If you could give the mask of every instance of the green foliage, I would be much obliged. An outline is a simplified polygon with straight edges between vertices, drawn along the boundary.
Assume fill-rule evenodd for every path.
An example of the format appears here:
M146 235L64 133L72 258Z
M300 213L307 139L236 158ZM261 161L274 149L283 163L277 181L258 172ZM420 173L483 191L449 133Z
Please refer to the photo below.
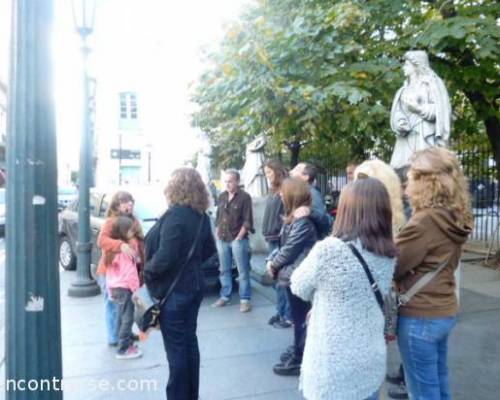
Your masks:
M403 78L399 60L407 49L422 48L429 52L433 67L445 80L452 96L455 122L454 135L484 135L484 128L480 121L492 116L498 120L499 93L498 88L499 30L496 24L500 7L493 1L410 1L376 0L365 1L297 0L261 0L253 3L230 27L217 52L209 55L210 66L200 78L193 97L200 109L193 115L193 124L206 132L215 148L214 157L219 167L242 166L245 145L257 135L266 131L272 153L281 153L286 144L300 144L303 158L334 160L337 165L353 157L361 158L372 154L388 159L395 138L388 125L392 99Z

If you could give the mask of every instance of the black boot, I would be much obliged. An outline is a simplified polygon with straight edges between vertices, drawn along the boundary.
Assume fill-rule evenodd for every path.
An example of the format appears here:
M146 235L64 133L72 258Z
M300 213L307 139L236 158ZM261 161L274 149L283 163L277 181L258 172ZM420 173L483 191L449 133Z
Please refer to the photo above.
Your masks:
M289 358L283 362L276 364L273 368L274 373L278 375L287 376L300 376L300 370L301 362L298 361L294 355Z

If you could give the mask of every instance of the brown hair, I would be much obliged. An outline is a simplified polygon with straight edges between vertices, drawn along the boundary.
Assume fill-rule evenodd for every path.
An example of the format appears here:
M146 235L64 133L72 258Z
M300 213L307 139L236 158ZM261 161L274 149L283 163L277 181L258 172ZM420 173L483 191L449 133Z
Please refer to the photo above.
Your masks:
M274 193L279 193L281 186L283 182L288 176L288 172L280 160L270 160L265 163L265 167L266 167L272 170L274 174L274 179L272 183L271 191Z
M206 211L209 205L209 195L206 187L199 173L193 168L184 167L174 170L168 183L164 191L169 206L178 205L188 206L203 214Z
M135 221L131 216L120 215L115 218L111 227L110 237L113 239L120 240L126 243L130 241L129 233L132 229L135 231L134 227ZM118 252L106 252L105 257L105 264L110 265Z
M460 166L457 158L453 152L443 148L430 148L416 152L412 157L410 169L408 176L407 193L411 206L415 211L427 208L432 208L441 207L451 211L456 221L463 225L472 226L473 220L470 204L470 197L467 188L467 181Z
M392 213L389 195L384 185L376 178L368 178L356 180L345 186L341 194L339 205L332 235L344 241L360 240L363 247L377 255L394 258L398 252L393 240L392 229Z
M284 205L285 215L285 223L291 223L293 220L293 212L298 208L302 206L310 206L312 202L312 197L308 183L298 178L288 178L283 181L281 188L282 200Z
M309 184L311 184L315 181L317 174L317 168L313 165L309 163L305 162L303 162L304 169L303 170L304 174L308 176L308 180Z
M106 214L107 218L113 218L118 217L122 215L119 210L120 203L132 202L134 203L135 201L133 197L129 192L125 191L117 191L112 197ZM133 220L134 226L133 225L134 232L134 236L139 240L143 240L144 236L141 225L138 219L133 215L125 215Z
M112 197L107 212L106 216L109 218L110 217L116 217L120 215L119 208L120 204L132 201L130 202L135 202L134 198L133 197L129 192L125 191L117 191Z

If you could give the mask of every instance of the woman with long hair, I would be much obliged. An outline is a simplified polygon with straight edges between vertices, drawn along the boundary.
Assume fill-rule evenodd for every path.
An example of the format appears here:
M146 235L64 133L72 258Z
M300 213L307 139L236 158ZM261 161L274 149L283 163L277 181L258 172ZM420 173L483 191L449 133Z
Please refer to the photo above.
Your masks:
M265 163L264 169L269 189L269 194L266 199L266 203L263 220L262 233L268 246L269 253L268 258L272 257L279 247L280 233L283 224L284 208L280 193L283 181L288 177L288 172L280 160L271 160ZM285 288L279 285L275 285L277 301L276 308L276 314L270 318L269 324L275 327L286 328L291 326L291 320L290 307L286 293Z
M146 251L145 282L152 295L158 299L165 299L160 311L160 326L169 365L169 379L166 389L167 399L176 399L197 400L199 393L199 379L200 357L196 332L198 312L203 298L204 278L201 265L215 253L216 249L209 219L205 212L209 206L209 195L199 173L191 168L180 168L173 172L164 192L169 208L148 233L146 237ZM167 293L172 293L166 299Z
M317 243L306 258L291 276L291 292L305 301L312 301L312 307L307 333L299 386L305 398L310 400L359 399L378 399L378 391L384 379L386 370L386 345L384 337L384 315L378 303L368 277L355 253L356 250L365 261L382 294L387 294L391 285L397 250L392 238L392 216L390 199L386 189L378 179L368 178L355 180L343 189L332 236Z
M305 320L310 307L310 303L299 298L290 292L290 276L294 270L306 256L317 240L317 229L312 219L308 216L296 218L293 213L301 207L311 207L312 198L308 183L298 178L288 178L282 183L281 194L285 210L284 223L280 237L280 249L267 265L268 273L277 280L276 284L285 288L289 301L294 328L294 341L293 352L284 358L274 366L273 371L279 375L298 375L302 360L306 331Z
M100 231L97 242L98 246L103 252L96 271L97 278L104 296L105 306L105 314L108 342L109 345L114 347L118 345L118 339L117 306L109 297L109 292L106 286L106 260L113 254L123 253L125 256L134 257L136 253L130 244L122 240L118 239L112 237L112 233L113 225L118 217L123 216L127 216L131 218L133 222L132 232L134 241L137 243L137 263L140 275L142 279L142 268L144 264L144 238L142 228L139 220L135 217L133 212L135 202L133 197L128 191L117 191L112 197L107 212L106 219ZM132 335L132 339L138 340L137 335Z
M451 152L442 148L432 148L417 152L412 157L408 178L407 193L413 212L412 217L397 237L397 244L400 252L395 273L395 280L401 293L405 293L427 273L444 266L434 278L414 295L408 303L399 308L400 316L398 324L398 341L403 363L407 386L412 399L446 400L451 398L447 368L447 344L449 335L456 322L458 304L455 289L456 284L454 274L460 259L463 245L470 234L473 221L466 181L456 156Z
M380 160L375 159L366 161L357 166L354 172L354 179L361 179L368 176L369 177L378 179L385 187L389 195L392 213L392 222L393 236L397 235L406 222L403 205L403 195L401 186L401 182L398 176L391 166Z

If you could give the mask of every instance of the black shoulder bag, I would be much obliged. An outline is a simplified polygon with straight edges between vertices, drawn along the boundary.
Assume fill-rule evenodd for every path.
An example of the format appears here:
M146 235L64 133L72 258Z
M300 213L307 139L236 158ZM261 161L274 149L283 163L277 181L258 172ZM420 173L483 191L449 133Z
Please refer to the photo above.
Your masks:
M193 256L203 225L206 216L202 214L201 219L196 236L191 246L186 259L163 298L159 300L152 297L146 285L144 284L134 293L132 299L134 303L135 307L134 319L141 332L146 332L151 329L159 329L159 317L161 309L172 293L180 278L185 268Z

